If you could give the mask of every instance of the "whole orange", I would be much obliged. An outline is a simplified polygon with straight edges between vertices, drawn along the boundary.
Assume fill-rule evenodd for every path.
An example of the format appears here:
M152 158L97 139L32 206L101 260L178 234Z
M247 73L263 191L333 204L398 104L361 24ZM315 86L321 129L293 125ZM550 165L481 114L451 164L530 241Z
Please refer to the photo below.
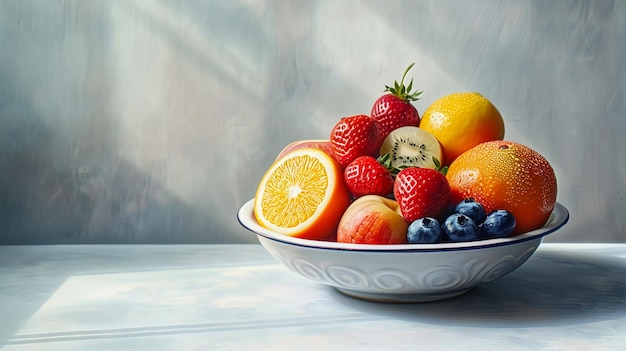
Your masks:
M505 130L503 118L492 102L479 93L475 92L460 92L443 96L430 105L424 113L420 122L419 127L433 134L442 145L444 154L442 164L449 165L462 153L479 144L484 142L503 139Z
M555 174L550 164L541 154L526 146L515 142L498 140L479 144L459 156L449 167L446 176L449 182L451 190L451 200L454 205L466 198L473 198L484 206L487 213L497 209L505 209L512 213L516 220L516 227L513 236L540 228L546 223L555 205L557 193L557 186Z

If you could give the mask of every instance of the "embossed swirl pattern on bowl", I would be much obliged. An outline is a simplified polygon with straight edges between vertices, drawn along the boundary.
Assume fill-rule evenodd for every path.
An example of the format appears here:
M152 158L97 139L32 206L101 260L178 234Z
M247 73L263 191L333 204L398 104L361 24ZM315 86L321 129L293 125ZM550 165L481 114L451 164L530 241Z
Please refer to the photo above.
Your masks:
M358 291L363 290L381 293L408 293L446 291L455 290L471 287L497 279L513 271L525 262L535 251L538 246L534 245L518 255L506 255L494 261L475 258L468 261L462 265L437 264L419 269L382 268L369 272L364 271L359 268L342 264L323 264L300 257L287 258L270 248L276 258L291 270L311 280L341 288Z
M540 244L544 236L557 230L569 220L569 214L566 208L558 203L549 220L543 228L514 237L467 242L414 245L416 244L380 245L348 244L328 241L315 241L281 235L260 227L253 216L252 199L239 210L238 219L243 226L256 233L259 241L274 258L290 270L307 279L334 287L346 295L367 300L386 302L419 302L445 299L460 295L473 287L499 278L515 270L531 257Z

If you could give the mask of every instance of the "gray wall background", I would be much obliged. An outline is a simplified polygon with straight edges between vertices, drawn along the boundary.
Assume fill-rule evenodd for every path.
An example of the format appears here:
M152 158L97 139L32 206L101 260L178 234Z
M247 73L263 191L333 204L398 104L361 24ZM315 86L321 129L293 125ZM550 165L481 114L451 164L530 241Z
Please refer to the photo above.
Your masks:
M411 1L294 1L250 0L197 1L65 0L0 0L0 243L254 243L256 238L239 226L235 211L253 195L260 177L283 145L298 139L326 138L333 125L342 116L368 112L384 86L399 78L408 63L417 62L411 76L424 93L416 106L422 113L436 98L455 91L478 91L493 101L505 117L507 139L524 143L542 153L553 165L559 182L558 200L571 210L571 223L545 241L626 242L626 138L622 137L626 129L626 1Z

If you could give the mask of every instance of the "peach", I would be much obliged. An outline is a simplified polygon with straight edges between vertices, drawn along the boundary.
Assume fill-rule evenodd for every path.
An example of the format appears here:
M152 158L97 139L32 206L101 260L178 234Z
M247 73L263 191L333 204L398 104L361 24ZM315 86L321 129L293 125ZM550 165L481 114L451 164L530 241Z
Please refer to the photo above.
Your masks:
M286 146L281 150L276 158L276 161L291 151L302 148L310 147L319 149L334 157L332 150L330 140L298 140L300 141L295 141L291 143Z
M374 244L402 244L407 243L407 231L409 224L401 215L398 203L392 199L376 195L367 195L357 199L347 208L342 217L338 226L337 235L337 241L347 243Z

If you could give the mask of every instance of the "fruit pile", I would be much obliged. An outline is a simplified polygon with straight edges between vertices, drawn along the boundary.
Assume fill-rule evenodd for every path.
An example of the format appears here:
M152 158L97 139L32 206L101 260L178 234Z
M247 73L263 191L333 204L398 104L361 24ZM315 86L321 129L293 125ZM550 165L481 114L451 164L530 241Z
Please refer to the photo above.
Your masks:
M403 84L412 64L405 71L400 81L386 87L384 94L375 101L369 115L360 114L339 119L330 132L328 139L295 141L284 148L259 182L254 203L254 214L259 225L278 233L307 239L369 244L431 243L469 241L518 235L540 228L546 223L556 203L556 179L552 167L542 155L522 144L504 140L504 121L496 107L479 93L469 92L454 93L440 98L428 107L421 118L412 102L417 100L422 92L413 90L413 81Z

